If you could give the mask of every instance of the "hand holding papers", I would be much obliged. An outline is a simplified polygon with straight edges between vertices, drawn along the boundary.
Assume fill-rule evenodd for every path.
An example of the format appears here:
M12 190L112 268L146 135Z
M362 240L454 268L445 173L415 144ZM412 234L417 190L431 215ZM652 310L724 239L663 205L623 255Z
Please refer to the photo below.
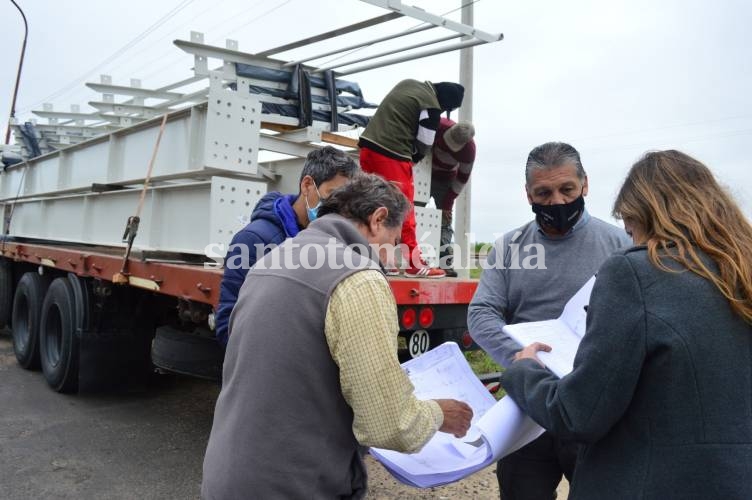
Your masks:
M437 486L462 479L522 447L543 433L543 429L525 415L508 396L497 403L473 373L456 344L447 342L417 358L404 363L403 367L414 385L416 396L421 399L437 399L450 398L467 402L473 410L474 416L470 429L464 438L459 439L439 431L418 453L410 454L372 448L370 453L378 460L399 480L412 486L423 487ZM580 340L585 333L586 309L595 280L594 276L568 301L561 316L554 320L506 325L504 331L524 347L536 341L552 346L551 352L538 352L539 358L560 378L570 372Z
M538 357L552 372L561 377L572 371L574 358L581 339L585 334L587 306L595 280L595 275L567 302L560 317L553 320L506 325L502 328L504 332L524 347L535 342L541 342L553 347L550 352L538 351Z
M531 441L542 433L543 429L523 414L511 399L506 397L497 403L472 371L455 343L446 343L418 357L402 364L414 386L416 396L421 399L440 399L449 398L464 401L472 407L474 415L470 429L465 437L459 439L449 434L438 432L418 453L406 454L388 450L372 448L370 453L386 467L397 479L406 484L419 487L437 486L459 480L483 468Z

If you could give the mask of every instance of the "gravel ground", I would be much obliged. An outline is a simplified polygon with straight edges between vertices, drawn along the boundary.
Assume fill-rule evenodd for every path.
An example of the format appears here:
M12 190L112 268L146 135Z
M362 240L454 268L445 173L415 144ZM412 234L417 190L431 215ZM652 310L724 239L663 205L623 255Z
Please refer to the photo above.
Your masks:
M471 500L499 500L499 490L495 472L496 466L492 465L461 481L440 487L420 489L405 485L397 481L376 461L368 455L365 460L369 475L369 490L367 498L371 500L405 500L409 499L424 500L432 499ZM570 485L564 479L558 489L558 500L567 500Z

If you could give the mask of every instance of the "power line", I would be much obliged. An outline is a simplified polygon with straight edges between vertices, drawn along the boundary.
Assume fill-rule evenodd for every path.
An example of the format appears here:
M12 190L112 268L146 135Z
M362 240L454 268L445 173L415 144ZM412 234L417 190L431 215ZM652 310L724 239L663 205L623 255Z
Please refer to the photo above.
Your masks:
M581 147L582 151L586 149L590 152L613 151L636 149L655 149L663 146L680 145L706 141L714 139L723 139L752 134L752 129L741 129L739 130L732 130L700 135L692 137L688 137L671 139L647 139L643 141L629 144L604 145L592 147Z
M171 45L168 49L164 51L154 58L136 68L132 73L135 74L161 61L162 65L159 69L141 77L144 81L173 67L185 59L181 58L173 61L165 66L164 61L165 57L174 53L175 47ZM226 24L231 20L236 18L246 12L265 2L267 0L262 0L251 5L250 7L232 15L209 28L201 31L208 33L219 27ZM199 14L182 24L187 24L209 10L215 9L216 5L212 5L210 8L203 11ZM179 29L186 27L181 25L179 28L169 33L173 33Z
M285 0L284 2L272 8L253 18L241 25L229 31L227 31L215 38L222 38L263 18L293 0ZM159 69L143 77L144 80L151 78L170 69L185 60L181 57L166 65L162 65ZM258 5L265 3L265 0L263 0L254 4L250 7L241 11L241 12L233 15L229 18L216 24L207 30L207 33L219 26L225 25L231 19L236 18L241 14L253 9ZM155 59L144 65L141 68L147 67L154 63L163 59L162 57Z
M625 131L587 137L582 137L577 139L573 139L573 142L584 142L592 140L600 140L615 137L619 137L660 131L706 124L723 122L733 120L752 118L752 114L744 114L742 115L737 115L712 119L695 121L671 124L652 128L644 128L637 130Z
M40 104L47 102L65 95L74 90L82 91L86 90L81 85L94 73L122 55L160 27L176 14L184 9L196 0L183 0L143 32L100 63L52 94L22 109L24 112L29 111ZM166 65L164 63L164 58L173 50L170 49L146 63L139 66L136 70L130 73L135 76L142 69L160 61L163 63L158 70L141 77L142 80L146 80L171 69L182 61L182 58ZM224 33L220 38L235 32L269 15L292 1L286 0L281 3L252 18L246 22ZM219 26L226 25L229 20L236 18L243 13L254 9L264 1L256 3L245 9L214 25L208 32ZM481 0L472 0L457 8L447 11L443 16L453 13L467 6L478 2ZM188 22L199 17L205 12L217 8L215 3L209 9L205 9L191 18ZM152 43L148 46L135 53L135 55L141 54L156 44ZM357 49L331 60L333 61L361 49ZM132 61L135 57L131 56L126 61ZM174 33L178 29L174 29L167 34ZM425 24L419 22L416 27ZM168 35L164 35L159 40L163 39Z
M235 28L221 36L226 36L239 30L240 29L245 27L265 17L275 11L279 9L292 1L293 0L286 0L278 5L266 11L258 16L253 18L247 22L236 28Z
M170 44L169 48L162 52L146 63L142 63L131 69L123 70L123 67L128 65L131 61L139 61L142 54L148 51L164 40L170 38L171 35L181 30L185 29L186 25L210 11L217 10L217 7L229 0L219 0L187 20L179 21L177 26L130 56L118 65L121 73L127 73L127 76L140 78L143 81L148 80L150 76L163 72L170 68L174 67L180 61L176 60L166 66L164 63L165 57L169 56L175 52L175 48ZM156 63L161 63L161 68L145 76L138 74L146 68ZM74 95L89 91L86 87L80 86Z
M155 40L150 44L131 55L124 63L124 65L134 60L140 59L140 55L146 52L163 40L167 39L173 34L186 28L186 26L205 14L210 11L217 10L217 7L223 3L225 3L229 0L220 0L215 2L211 0L212 2L209 7L199 12L192 17L184 21L180 21L176 27ZM167 55L173 51L174 47L171 48L156 58L145 64L136 67L136 69L130 72L134 75L139 72L142 68L161 60Z
M182 10L195 0L182 0L182 1L143 32L137 36L132 40L82 75L69 83L59 90L23 109L23 111L28 111L41 104L62 96L66 94L71 90L80 86L90 75L111 62L135 45L162 25L174 15Z

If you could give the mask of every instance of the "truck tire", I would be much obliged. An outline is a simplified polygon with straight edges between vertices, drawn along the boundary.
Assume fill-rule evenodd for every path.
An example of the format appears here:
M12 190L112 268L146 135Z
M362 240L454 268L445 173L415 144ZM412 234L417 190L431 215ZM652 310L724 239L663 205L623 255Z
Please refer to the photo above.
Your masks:
M76 300L73 288L68 277L61 277L54 280L49 287L42 305L40 323L39 352L42 370L49 387L58 392L73 392L77 391L78 379L79 344L76 332Z
M24 369L35 369L39 367L39 332L42 303L48 286L48 279L34 272L27 272L21 278L16 288L14 296L12 312L12 333L14 352L18 362Z
M4 327L9 324L13 305L13 276L11 263L4 259L0 260L0 328Z
M182 331L170 326L163 326L156 329L156 334L152 345L151 358L154 365L161 369L171 372L217 381L221 380L224 352L215 339Z

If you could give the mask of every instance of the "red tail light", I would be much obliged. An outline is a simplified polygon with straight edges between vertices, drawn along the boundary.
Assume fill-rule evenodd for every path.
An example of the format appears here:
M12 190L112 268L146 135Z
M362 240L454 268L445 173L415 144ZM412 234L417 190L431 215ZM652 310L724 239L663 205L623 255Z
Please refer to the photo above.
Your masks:
M409 329L415 326L417 315L415 309L411 308L408 308L402 311L401 319L402 327L406 329Z
M424 328L428 328L433 324L434 320L434 314L433 310L429 307L424 307L426 308L421 309L418 319L420 326Z
M465 349L469 349L472 345L473 344L473 340L470 334L466 331L463 335L461 339L462 345Z

